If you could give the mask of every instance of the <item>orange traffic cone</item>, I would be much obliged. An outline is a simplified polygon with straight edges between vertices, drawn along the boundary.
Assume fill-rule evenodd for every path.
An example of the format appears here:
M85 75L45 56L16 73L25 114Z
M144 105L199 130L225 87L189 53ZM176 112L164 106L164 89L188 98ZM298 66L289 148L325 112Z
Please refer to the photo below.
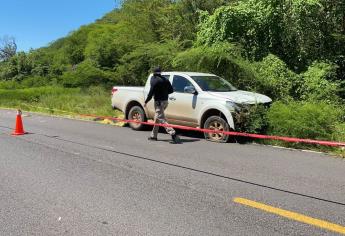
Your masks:
M17 112L16 121L16 125L15 129L12 134L13 135L23 135L27 133L24 131L23 124L21 116L22 114L21 110L18 110Z

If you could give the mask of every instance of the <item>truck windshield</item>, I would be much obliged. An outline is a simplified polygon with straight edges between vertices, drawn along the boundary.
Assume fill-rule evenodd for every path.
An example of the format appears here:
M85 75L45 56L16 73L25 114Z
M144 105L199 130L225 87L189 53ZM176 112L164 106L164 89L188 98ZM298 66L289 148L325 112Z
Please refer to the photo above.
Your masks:
M226 92L237 91L237 89L227 81L217 76L192 76L192 78L200 87L203 91L218 92Z

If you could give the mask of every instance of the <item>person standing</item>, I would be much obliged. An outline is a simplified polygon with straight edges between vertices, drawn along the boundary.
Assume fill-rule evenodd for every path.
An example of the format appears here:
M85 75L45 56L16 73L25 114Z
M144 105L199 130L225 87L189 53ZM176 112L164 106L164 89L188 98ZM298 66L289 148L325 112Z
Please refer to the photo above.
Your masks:
M151 85L150 90L144 104L144 108L153 96L154 100L154 107L155 111L154 124L168 124L166 120L164 111L168 106L168 98L169 94L173 93L173 88L168 79L167 79L161 75L161 68L159 67L154 69L153 76L150 81ZM179 139L174 129L170 127L165 127L167 133L171 135L173 143L179 143ZM158 132L159 130L159 126L155 125L148 140L153 141L157 141Z

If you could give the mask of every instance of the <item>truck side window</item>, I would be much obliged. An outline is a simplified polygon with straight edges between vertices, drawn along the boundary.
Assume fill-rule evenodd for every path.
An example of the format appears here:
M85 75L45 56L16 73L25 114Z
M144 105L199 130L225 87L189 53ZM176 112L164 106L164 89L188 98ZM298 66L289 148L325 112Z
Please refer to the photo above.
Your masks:
M161 75L168 80L169 80L170 75Z
M184 93L184 88L187 86L193 86L191 82L184 77L177 75L176 74L173 78L173 82L172 85L175 93L176 92Z

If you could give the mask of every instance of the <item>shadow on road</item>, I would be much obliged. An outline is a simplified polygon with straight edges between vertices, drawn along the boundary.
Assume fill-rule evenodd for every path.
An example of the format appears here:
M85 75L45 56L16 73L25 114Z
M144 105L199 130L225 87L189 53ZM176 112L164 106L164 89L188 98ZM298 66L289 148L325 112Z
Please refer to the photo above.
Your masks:
M205 139L204 133L203 132L191 131L181 130L177 130L177 133L181 136L191 138L196 138L200 140L201 138L201 140ZM235 136L231 136L229 139L229 143L247 144L248 144L252 143L254 139L247 137ZM161 131L164 132L164 131L165 130Z
M181 138L180 136L179 141L178 145L179 144L188 143L194 142L197 142L201 140L199 139L189 139ZM158 139L158 142L171 142L171 139Z

